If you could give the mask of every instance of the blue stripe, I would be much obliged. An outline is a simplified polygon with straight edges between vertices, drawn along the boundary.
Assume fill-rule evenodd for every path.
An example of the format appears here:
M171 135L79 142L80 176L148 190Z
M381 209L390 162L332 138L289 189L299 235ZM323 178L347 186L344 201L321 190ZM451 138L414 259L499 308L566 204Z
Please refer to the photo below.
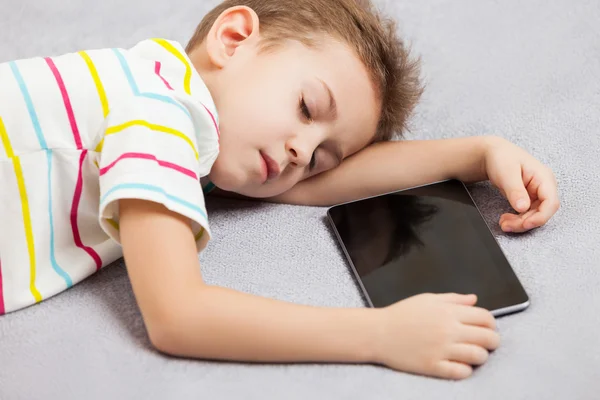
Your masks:
M52 266L56 273L62 277L65 281L68 289L74 285L70 277L58 264L55 257L55 240L52 208L52 150L46 150L47 161L48 171L48 194L49 202L48 211L49 215L50 235L50 254L51 262Z
M174 202L184 206L199 214L207 221L207 216L204 210L196 205L186 201L178 197L169 194L163 189L157 186L150 185L146 184L134 183L117 184L109 190L102 198L100 203L103 204L108 196L115 192L119 190L133 189L134 190L143 190L158 193L164 196L168 199Z
M130 69L129 68L125 59L119 50L113 48L112 50L116 56L122 68L127 79L132 90L136 96L140 94L139 90L136 84Z
M141 93L136 83L130 68L129 67L126 59L118 49L112 49L117 58L133 92L135 96L147 98L160 101L169 104L173 105L177 107L182 111L191 119L191 115L189 111L178 102L170 97L164 95L153 93Z
M48 148L44 137L42 133L40 124L36 113L33 104L32 100L24 81L22 76L15 62L11 61L9 64L22 93L25 102L40 146L43 150Z
M148 98L161 101L166 103L171 104L177 107L182 111L191 119L191 115L189 111L179 103L171 98L170 97L158 94L150 93L142 93L138 96Z
M216 185L214 183L210 182L203 188L203 191L205 195L210 193L210 192L216 188Z
M46 150L48 169L48 190L49 206L48 206L50 230L50 252L51 264L56 273L64 279L68 288L73 285L70 277L58 264L55 257L55 249L54 230L52 210L52 190L51 171L52 161L51 163L52 153L50 149L49 151L36 113L33 104L31 97L20 72L15 62L12 61L8 63L19 86L28 110L40 147Z

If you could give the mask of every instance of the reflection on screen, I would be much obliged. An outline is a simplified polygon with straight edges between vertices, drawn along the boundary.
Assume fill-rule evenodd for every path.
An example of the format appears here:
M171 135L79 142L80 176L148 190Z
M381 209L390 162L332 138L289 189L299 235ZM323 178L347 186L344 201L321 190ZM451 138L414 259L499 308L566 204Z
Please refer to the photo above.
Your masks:
M449 182L441 184L373 198L344 205L331 210L331 216L348 254L373 305L377 307L388 305L407 297L424 292L445 292L474 293L479 296L479 305L489 308L502 308L501 302L513 301L516 294L525 295L505 258L468 194L460 183Z

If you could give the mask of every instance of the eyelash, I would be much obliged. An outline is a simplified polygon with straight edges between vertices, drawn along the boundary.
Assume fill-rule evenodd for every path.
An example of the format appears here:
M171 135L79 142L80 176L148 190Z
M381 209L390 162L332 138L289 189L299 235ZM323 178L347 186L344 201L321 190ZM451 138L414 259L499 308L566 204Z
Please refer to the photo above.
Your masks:
M309 121L312 121L312 117L303 97L301 97L300 102L300 110L305 118ZM316 164L316 150L312 155L309 165L309 170L312 170L311 171L315 168Z
M316 165L316 152L317 151L313 152L309 165L309 169L310 171L314 170L314 169Z
M307 106L305 102L304 97L301 97L300 102L300 109L303 115L308 121L312 121L312 117L310 111Z

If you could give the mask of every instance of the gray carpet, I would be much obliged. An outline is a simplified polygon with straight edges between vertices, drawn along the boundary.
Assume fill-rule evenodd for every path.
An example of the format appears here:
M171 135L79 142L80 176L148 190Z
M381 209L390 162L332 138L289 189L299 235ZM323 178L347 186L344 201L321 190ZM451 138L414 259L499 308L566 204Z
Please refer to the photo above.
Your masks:
M510 236L494 231L533 301L528 311L498 320L504 345L468 381L448 382L389 371L375 366L329 365L252 365L169 359L151 350L122 265L112 266L66 293L37 306L0 318L0 399L234 399L594 399L600 394L600 221L600 32L600 2L596 0L479 0L392 0L378 2L401 21L401 28L423 59L427 91L415 117L411 139L448 137L493 133L504 136L524 147L556 170L563 207L548 226L527 235ZM205 277L210 282L261 295L306 304L334 306L359 306L363 304L355 282L324 218L325 209L211 199L209 204L215 238L201 258ZM83 48L129 46L143 38L161 36L184 42L203 14L217 1L181 0L174 2L68 0L48 2L33 0L0 0L0 61L36 55L51 55ZM489 223L494 224L508 206L496 191L484 184L471 188Z

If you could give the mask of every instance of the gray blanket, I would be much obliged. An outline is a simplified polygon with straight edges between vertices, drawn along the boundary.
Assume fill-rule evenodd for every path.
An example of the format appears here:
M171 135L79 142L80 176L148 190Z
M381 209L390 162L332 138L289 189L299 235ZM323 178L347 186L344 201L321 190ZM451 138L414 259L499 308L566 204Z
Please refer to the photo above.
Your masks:
M495 133L516 142L554 169L560 185L562 208L549 225L526 235L505 235L496 227L499 216L510 208L496 190L483 183L470 189L533 301L528 311L498 320L503 345L468 381L449 382L394 372L378 366L331 365L255 365L172 359L152 351L123 266L119 262L63 294L23 311L0 317L0 399L246 399L482 399L592 399L600 397L600 221L600 2L596 0L479 0L390 0L377 2L400 21L400 28L423 59L427 90L415 116L410 139L436 138ZM363 306L360 293L326 221L325 209L210 199L209 210L215 237L201 259L207 282L293 302L327 306ZM53 55L85 48L116 46L128 47L147 37L164 37L184 42L201 18L218 1L182 0L175 2L65 0L49 2L33 0L0 0L0 61L37 55Z

